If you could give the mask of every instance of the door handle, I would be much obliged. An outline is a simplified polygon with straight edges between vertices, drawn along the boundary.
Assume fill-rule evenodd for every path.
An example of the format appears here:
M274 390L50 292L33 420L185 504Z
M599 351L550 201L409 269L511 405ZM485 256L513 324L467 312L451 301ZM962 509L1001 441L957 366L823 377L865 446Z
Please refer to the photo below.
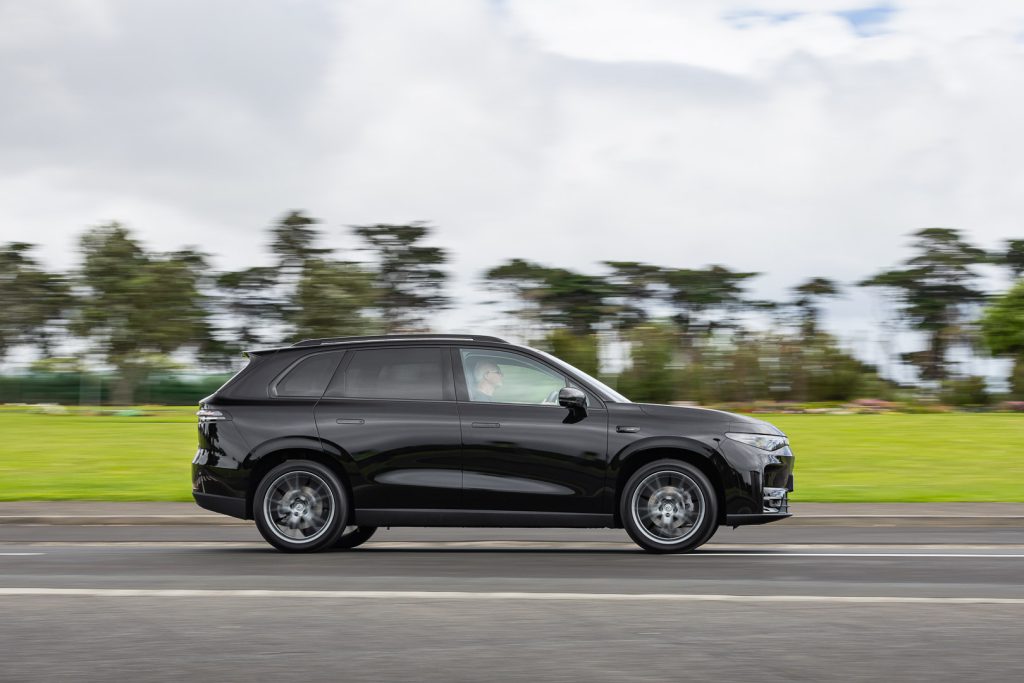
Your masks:
M337 424L352 425L360 425L364 424L364 419L345 419L339 418L335 420Z
M500 423L496 422L473 422L472 425L473 428L500 428Z
M639 427L633 426L629 426L621 425L616 427L616 432L621 433L636 433L639 431Z

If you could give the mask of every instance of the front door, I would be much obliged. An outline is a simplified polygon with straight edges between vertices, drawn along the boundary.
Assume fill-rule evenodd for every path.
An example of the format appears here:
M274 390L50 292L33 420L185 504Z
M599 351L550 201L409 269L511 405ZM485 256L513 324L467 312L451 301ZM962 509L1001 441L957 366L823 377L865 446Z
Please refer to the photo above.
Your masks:
M604 492L606 465L608 414L593 396L585 415L573 414L557 404L558 390L567 385L567 378L556 369L528 354L481 347L452 349L458 395L463 447L463 508L468 511L511 511L529 513L606 514ZM528 523L528 514L521 523Z

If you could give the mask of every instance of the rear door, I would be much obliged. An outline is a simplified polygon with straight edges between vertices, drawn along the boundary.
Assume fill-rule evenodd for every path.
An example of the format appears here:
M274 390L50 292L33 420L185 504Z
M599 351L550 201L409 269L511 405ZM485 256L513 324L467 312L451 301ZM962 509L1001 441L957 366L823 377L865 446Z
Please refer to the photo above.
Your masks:
M459 506L461 494L460 427L449 354L443 346L389 346L349 350L316 408L316 424L326 447L340 449L353 459L360 474L352 484L356 510L371 510L380 514L370 517L357 513L357 518L383 523L401 511L410 511L415 520L416 511L435 511ZM438 523L438 517L427 515L422 521ZM405 524L411 515L404 514Z

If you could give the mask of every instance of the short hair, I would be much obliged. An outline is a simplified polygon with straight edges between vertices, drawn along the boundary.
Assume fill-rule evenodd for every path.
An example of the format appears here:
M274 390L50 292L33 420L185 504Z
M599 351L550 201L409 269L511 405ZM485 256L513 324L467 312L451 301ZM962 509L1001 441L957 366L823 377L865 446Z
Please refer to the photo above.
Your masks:
M498 369L497 364L492 361L486 360L482 360L475 363L473 374L475 383L481 382L489 371Z

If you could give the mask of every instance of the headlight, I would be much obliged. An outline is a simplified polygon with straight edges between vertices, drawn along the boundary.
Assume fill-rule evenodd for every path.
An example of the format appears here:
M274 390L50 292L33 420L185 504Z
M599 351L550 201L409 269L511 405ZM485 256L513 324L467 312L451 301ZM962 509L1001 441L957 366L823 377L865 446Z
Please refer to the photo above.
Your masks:
M774 451L782 448L788 445L788 439L783 436L743 433L726 433L725 436L730 439L746 444L765 451Z

